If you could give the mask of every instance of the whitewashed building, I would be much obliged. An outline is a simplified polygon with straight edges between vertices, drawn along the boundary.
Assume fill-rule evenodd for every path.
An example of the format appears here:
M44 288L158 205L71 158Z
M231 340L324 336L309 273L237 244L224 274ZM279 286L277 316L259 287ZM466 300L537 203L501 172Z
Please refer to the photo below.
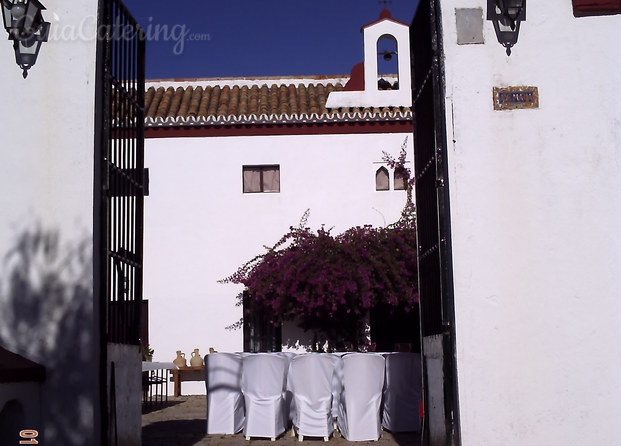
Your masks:
M145 296L149 301L149 339L157 360L173 360L177 349L186 353L187 360L196 347L204 355L211 346L217 351L243 351L243 330L232 331L225 328L240 319L243 310L234 304L243 287L218 283L246 262L273 245L293 226L297 226L307 209L311 210L308 224L311 228L332 227L335 234L357 225L383 226L397 221L407 198L402 184L383 160L384 151L396 158L404 142L411 167L413 150L408 26L391 18L385 10L379 20L363 28L365 59L351 78L321 76L301 78L211 79L147 82L145 166L149 169L149 195L145 200ZM389 77L381 67L384 54L378 58L378 39L383 36L394 46L390 58L396 71ZM284 328L283 344L291 346L313 334L293 333ZM183 393L205 393L203 383L183 383ZM378 81L391 85L378 90Z
M621 414L621 370L619 276L621 269L621 163L621 47L621 3L608 1L527 1L526 9L508 12L521 19L518 39L508 55L498 40L489 13L496 9L496 1L468 0L421 1L411 29L413 46L415 113L415 162L418 177L432 159L431 188L423 188L424 175L416 182L420 254L435 257L439 272L437 294L420 274L427 389L427 439L432 444L490 445L615 444L620 440L616 421ZM439 239L424 235L431 220L440 221ZM421 203L432 196L439 205L438 211ZM433 119L425 119L419 111L433 111ZM424 146L433 148L425 160Z
M0 182L0 357L0 444L90 445L107 444L114 435L120 445L140 445L140 358L137 331L116 316L129 315L125 308L111 302L113 282L109 273L114 268L109 254L123 262L109 228L113 225L108 205L125 200L129 209L137 209L140 196L136 179L129 191L121 184L137 166L121 166L108 151L120 141L133 145L134 153L125 158L135 160L142 129L141 121L109 119L114 98L135 99L139 79L120 76L118 63L112 70L111 54L118 54L120 44L135 51L125 62L144 52L143 42L125 8L118 1L43 1L47 9L34 15L31 28L20 29L26 2L4 2L0 46L0 123L1 141ZM43 40L33 66L31 41L7 40L5 26L18 23L14 36L33 32ZM112 6L128 27L128 40L109 40L113 26ZM124 295L139 304L137 273L124 281ZM139 266L141 254L133 241L122 246L133 258L133 264L120 266L125 273ZM16 59L14 42L23 56ZM126 107L122 110L137 112L140 107ZM122 126L126 135L114 133ZM9 12L16 20L7 20ZM116 335L122 329L125 338Z
M497 6L495 0L422 0L410 29L413 71L411 90L402 86L408 74L399 69L399 90L376 91L371 60L353 72L351 89L344 88L349 78L261 79L153 83L147 93L147 166L150 170L150 193L145 207L144 290L151 307L150 338L156 360L171 360L175 350L241 350L241 333L223 330L242 314L233 305L237 288L216 283L267 244L271 244L310 207L312 227L325 223L339 231L356 224L382 225L396 219L405 195L381 169L381 151L396 154L406 135L416 169L421 309L425 381L425 444L504 445L617 444L621 394L620 307L617 278L621 269L621 211L617 194L621 187L621 111L619 39L621 5L614 0L528 2L510 57L499 43L488 13ZM43 17L55 28L85 28L93 38L69 42L49 37L25 80L16 64L11 42L0 45L0 83L2 136L0 246L0 346L44 366L46 374L16 385L15 374L0 373L0 429L14 429L13 421L26 419L40 444L62 445L105 444L113 431L120 435L120 444L139 444L139 351L117 333L132 324L107 325L124 306L110 303L132 290L131 301L140 302L141 236L127 242L101 231L117 214L114 203L139 201L141 163L114 167L112 156L102 157L102 146L120 138L115 129L129 129L126 140L139 141L141 127L124 112L123 100L113 116L103 105L132 89L113 89L103 76L106 60L94 37L103 2L49 2ZM384 16L364 32L396 33L398 61L410 56L397 23ZM0 358L12 367L30 363L1 351ZM203 389L185 384L189 393ZM376 47L364 56L375 58Z

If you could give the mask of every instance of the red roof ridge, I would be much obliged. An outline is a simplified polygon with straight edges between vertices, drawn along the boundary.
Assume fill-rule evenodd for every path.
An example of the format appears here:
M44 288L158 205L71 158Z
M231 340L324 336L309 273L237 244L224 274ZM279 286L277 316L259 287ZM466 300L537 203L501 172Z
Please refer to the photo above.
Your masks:
M387 20L409 27L409 24L406 23L402 21L396 19L392 17L392 15L389 10L385 7L384 8L380 13L380 15L378 19L369 23L366 24L361 27L361 32L365 29L382 21Z

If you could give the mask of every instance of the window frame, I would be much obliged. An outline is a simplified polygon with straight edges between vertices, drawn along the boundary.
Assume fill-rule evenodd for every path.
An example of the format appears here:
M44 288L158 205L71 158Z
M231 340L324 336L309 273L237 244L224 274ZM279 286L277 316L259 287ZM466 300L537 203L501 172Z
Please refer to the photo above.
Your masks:
M572 0L573 13L575 17L584 17L591 16L610 15L621 14L621 0Z
M398 190L406 190L405 169L406 168L396 168L393 172L393 190L397 191ZM397 183L398 177L401 181L401 187L397 187Z
M375 191L377 192L381 192L390 191L391 178L389 169L385 166L383 166L383 165L376 169L375 174ZM385 173L387 178L386 187L387 188L383 189L378 188L378 176L380 172Z
M280 164L253 164L251 165L242 165L242 194L278 193L281 191L280 184ZM260 175L259 182L260 190L256 191L247 191L245 181L245 173L246 169L258 169ZM278 171L278 190L272 190L266 191L264 181L264 172L269 169Z

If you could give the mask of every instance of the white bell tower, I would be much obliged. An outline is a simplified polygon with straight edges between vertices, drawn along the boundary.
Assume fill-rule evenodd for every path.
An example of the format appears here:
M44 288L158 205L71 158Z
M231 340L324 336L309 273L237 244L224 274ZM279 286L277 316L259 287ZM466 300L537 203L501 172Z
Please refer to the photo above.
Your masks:
M326 108L352 107L366 107L401 106L408 107L412 105L411 89L409 28L407 24L393 19L389 11L385 8L380 15L380 19L367 25L362 28L364 39L364 89L355 91L332 91L327 99ZM378 84L379 79L378 72L378 42L387 37L395 40L396 46L398 88L388 89L379 89Z

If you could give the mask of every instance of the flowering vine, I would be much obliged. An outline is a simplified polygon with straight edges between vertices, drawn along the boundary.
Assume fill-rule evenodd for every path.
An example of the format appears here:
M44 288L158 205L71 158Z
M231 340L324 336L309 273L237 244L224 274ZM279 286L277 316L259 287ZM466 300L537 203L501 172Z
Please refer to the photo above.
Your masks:
M322 227L313 232L307 225L308 209L297 227L291 227L274 246L244 264L232 275L220 282L242 284L246 287L248 297L244 304L244 311L249 312L256 308L268 309L272 323L276 325L288 320L301 319L305 328L321 332L335 344L344 343L360 345L364 316L374 305L383 304L397 311L409 311L418 303L416 251L415 209L412 199L412 180L410 171L405 164L407 137L396 160L384 152L384 160L390 167L403 173L407 195L406 204L398 221L388 226L377 228L368 225L353 227L338 235L332 235L331 230ZM231 327L240 328L239 322Z

